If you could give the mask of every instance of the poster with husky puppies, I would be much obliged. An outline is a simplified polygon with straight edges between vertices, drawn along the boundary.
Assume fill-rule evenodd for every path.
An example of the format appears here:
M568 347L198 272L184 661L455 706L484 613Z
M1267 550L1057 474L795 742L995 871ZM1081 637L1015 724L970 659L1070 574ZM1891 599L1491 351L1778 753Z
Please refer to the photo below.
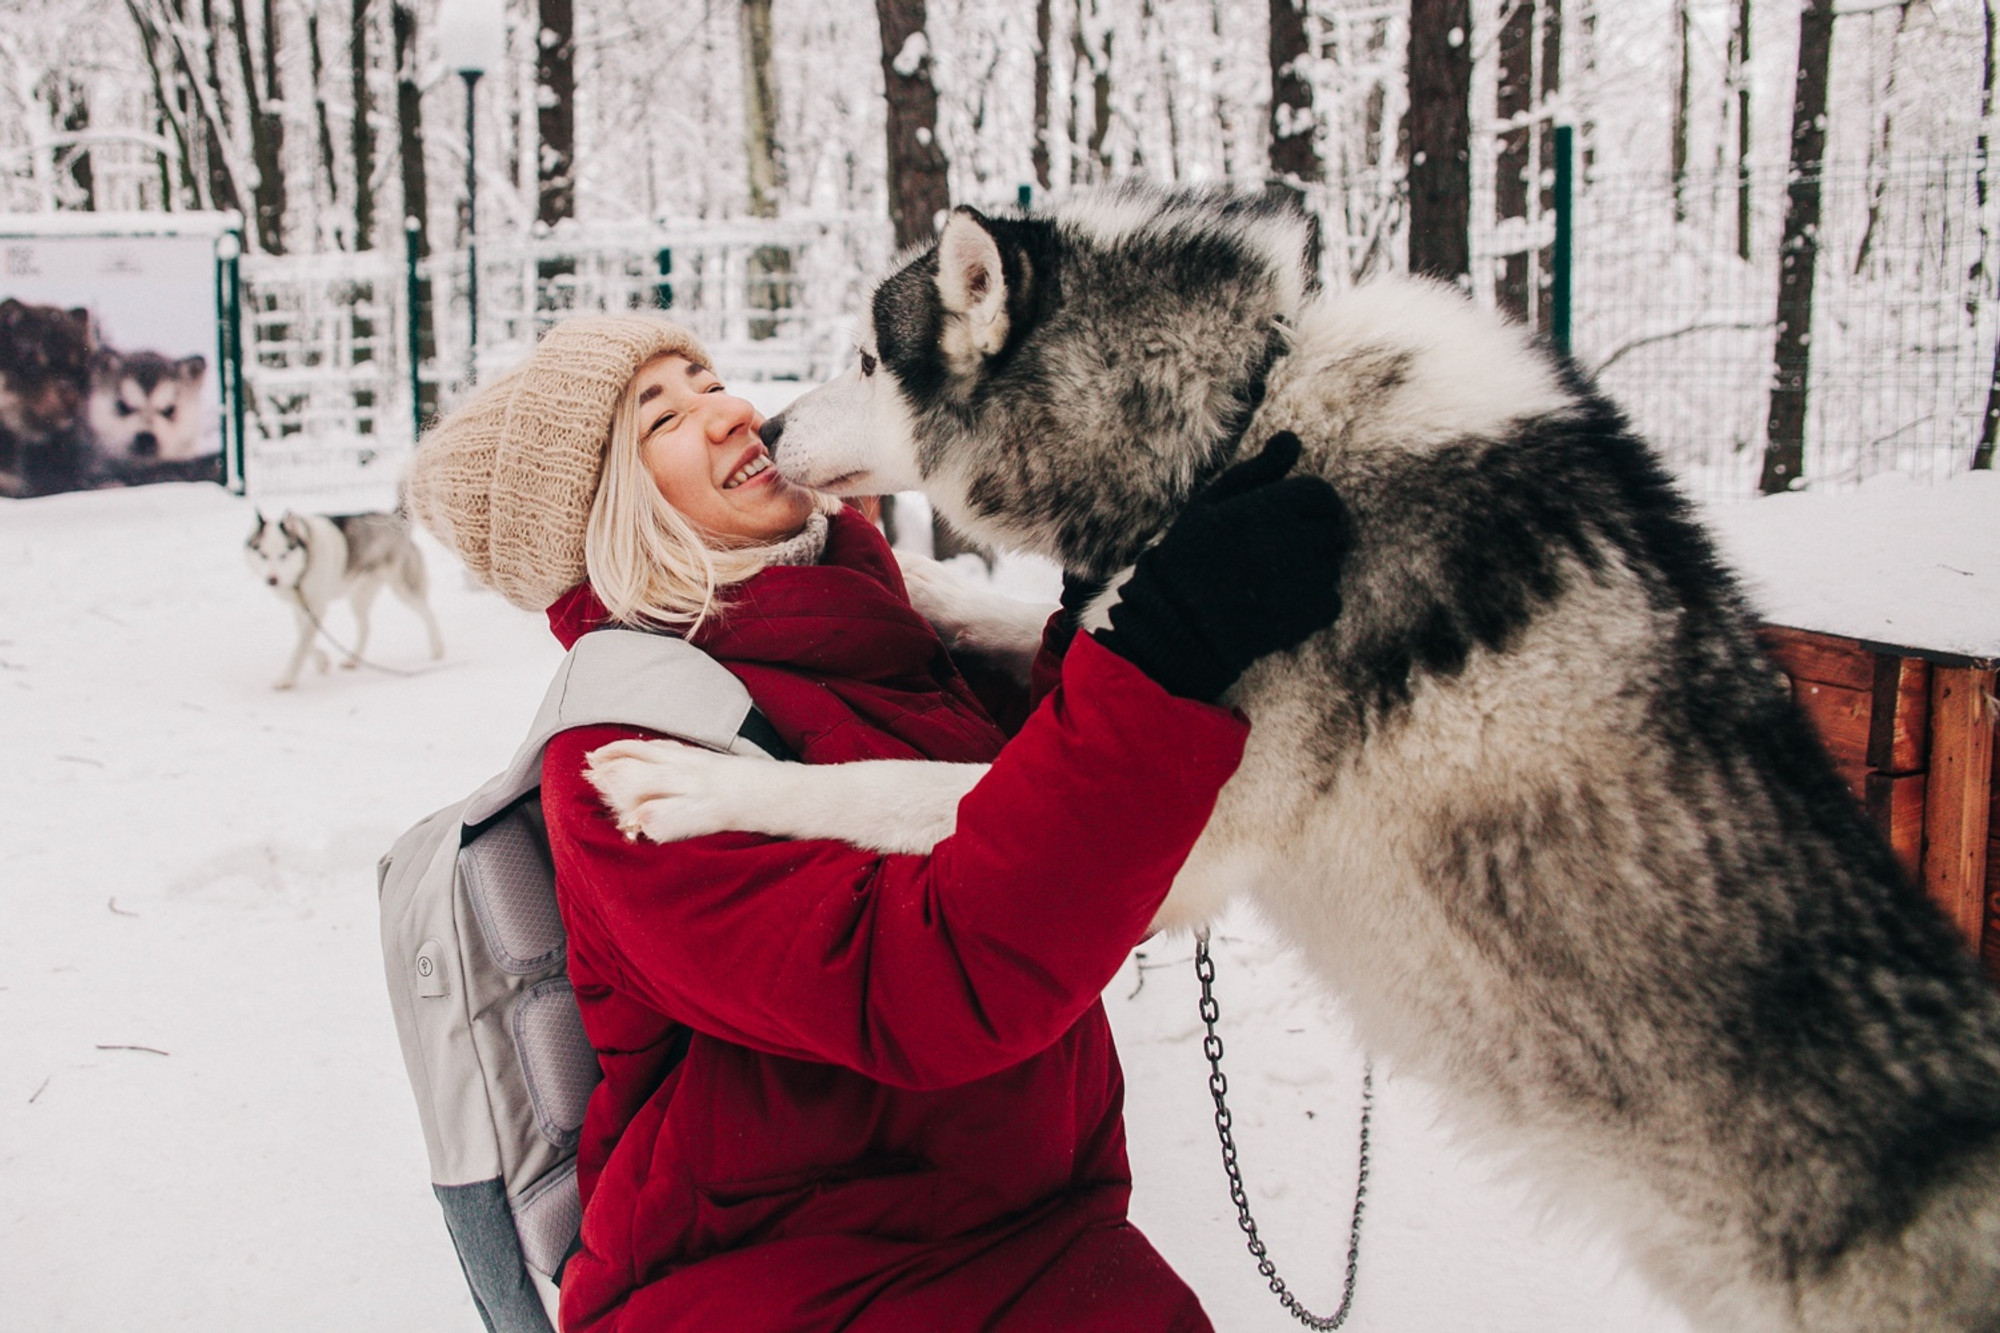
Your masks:
M70 234L30 231L69 221L61 216L0 220L0 496L24 498L62 492L172 480L222 480L222 402L215 360L218 337L214 230L164 234Z

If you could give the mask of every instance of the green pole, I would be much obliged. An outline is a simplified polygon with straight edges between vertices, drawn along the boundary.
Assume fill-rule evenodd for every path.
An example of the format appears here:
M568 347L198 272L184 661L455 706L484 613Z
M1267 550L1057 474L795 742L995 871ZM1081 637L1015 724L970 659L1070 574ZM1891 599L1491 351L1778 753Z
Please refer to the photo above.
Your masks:
M225 233L217 238L215 249L215 310L217 338L216 359L216 381L220 403L220 417L218 424L222 446L218 481L234 493L242 494L245 489L240 469L231 466L235 456L231 415L233 396L231 381L229 328L228 265L233 256L235 245L233 234Z
M1017 205L1022 212L1028 212L1032 206L1034 189L1031 184L1023 183L1017 186Z
M1550 303L1550 336L1555 347L1566 354L1570 352L1572 335L1574 186L1573 177L1574 134L1572 126L1556 126L1554 133L1555 173L1554 195L1555 233L1553 247Z
M413 444L421 438L423 429L421 354L422 343L421 332L423 314L419 270L419 229L415 218L405 218L406 259L406 333Z
M242 290L240 264L242 233L238 231L225 233L221 262L225 349L223 361L227 399L225 410L231 438L226 442L239 494L247 488L247 467L245 433L247 417L247 395L243 379Z

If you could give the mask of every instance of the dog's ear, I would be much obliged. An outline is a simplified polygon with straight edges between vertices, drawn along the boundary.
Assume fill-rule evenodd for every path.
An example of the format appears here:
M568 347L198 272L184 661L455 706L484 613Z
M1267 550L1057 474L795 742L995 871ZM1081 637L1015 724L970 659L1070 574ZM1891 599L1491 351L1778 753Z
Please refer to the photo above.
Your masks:
M303 518L288 509L281 517L279 521L280 530L295 543L302 545L306 544L308 536L307 526Z
M975 210L961 205L948 216L938 241L938 289L943 309L953 317L944 334L944 351L954 370L966 373L977 359L993 356L1005 345L1010 327L1005 267L998 239L987 219Z
M192 384L199 384L205 375L206 361L202 355L194 354L180 359L175 364L176 375L184 382Z

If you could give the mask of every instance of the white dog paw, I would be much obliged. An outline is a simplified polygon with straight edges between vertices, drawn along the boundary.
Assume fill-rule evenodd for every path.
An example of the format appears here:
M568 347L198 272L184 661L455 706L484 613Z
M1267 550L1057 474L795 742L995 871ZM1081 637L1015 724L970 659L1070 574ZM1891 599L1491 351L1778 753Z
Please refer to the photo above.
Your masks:
M897 549L894 553L901 568L912 605L935 629L949 648L976 618L980 598L943 564L927 556Z
M700 748L664 740L624 740L601 747L587 755L586 777L599 790L622 832L629 838L643 836L654 842L671 842L742 827L732 817L725 784L720 781L731 763L756 762L716 755Z

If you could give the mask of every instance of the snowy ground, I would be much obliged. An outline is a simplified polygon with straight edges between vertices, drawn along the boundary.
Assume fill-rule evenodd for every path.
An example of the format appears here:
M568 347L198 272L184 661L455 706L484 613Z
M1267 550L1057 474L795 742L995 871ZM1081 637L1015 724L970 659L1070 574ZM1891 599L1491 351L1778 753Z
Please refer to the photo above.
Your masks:
M428 1190L422 1145L386 1002L375 928L373 862L405 824L469 790L505 761L559 656L542 624L468 584L461 570L427 543L448 657L430 669L414 618L384 598L371 657L413 675L310 671L293 693L269 689L291 643L289 613L244 571L236 548L251 524L249 503L205 485L0 502L0 721L10 756L0 779L0 911L19 943L0 970L0 1327L47 1330L441 1330L472 1333L479 1327ZM1422 1090L1382 1070L1355 1330L1670 1331L1684 1327L1590 1240L1536 1213L1445 1141ZM1223 926L1218 988L1250 1195L1279 1268L1313 1308L1330 1309L1337 1295L1353 1179L1360 1054L1254 922L1240 917ZM1262 1285L1238 1235L1213 1140L1187 942L1153 941L1106 994L1128 1070L1136 1219L1196 1289L1223 1331L1293 1328Z

